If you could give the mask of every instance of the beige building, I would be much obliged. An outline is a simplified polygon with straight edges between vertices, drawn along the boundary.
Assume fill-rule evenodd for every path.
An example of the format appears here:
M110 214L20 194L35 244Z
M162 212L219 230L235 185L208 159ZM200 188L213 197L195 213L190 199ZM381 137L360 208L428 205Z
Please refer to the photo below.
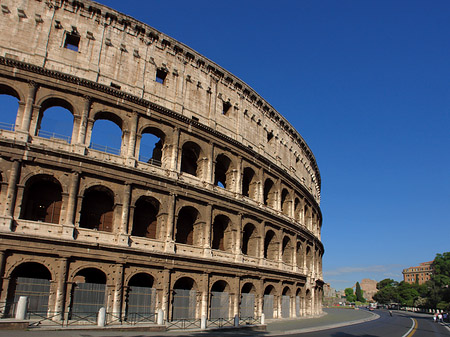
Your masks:
M413 284L415 283L422 284L430 280L432 275L434 271L433 266L433 262L435 261L430 261L428 262L420 263L419 266L411 267L403 270L402 275L403 273L403 280L408 283Z
M366 300L368 301L372 301L373 297L373 295L379 290L375 287L377 286L377 281L369 279L363 279L360 283L361 290L363 291L363 295Z
M95 316L100 307L106 307L109 325L112 321L131 322L137 315L151 321L160 309L167 321L228 318L238 315L242 318L284 318L321 314L323 287L320 194L320 175L314 155L300 135L286 119L244 82L187 46L139 21L92 1L21 1L5 0L1 2L0 69L0 98L12 100L17 108L2 112L0 124L0 236L1 316L9 317L19 296L29 295L31 313L56 320L73 320L82 315ZM101 146L92 142L100 121L119 131L119 148L110 145L106 138ZM45 129L55 112L71 124L68 134L49 132Z

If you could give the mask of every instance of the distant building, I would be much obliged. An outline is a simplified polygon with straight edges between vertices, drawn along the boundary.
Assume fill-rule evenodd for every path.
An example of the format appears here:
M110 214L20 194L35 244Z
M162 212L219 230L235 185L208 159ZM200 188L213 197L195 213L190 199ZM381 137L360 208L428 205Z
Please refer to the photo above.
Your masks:
M403 280L408 283L413 284L415 283L422 284L430 280L434 272L433 263L435 261L429 261L431 262L426 262L422 263L418 266L408 268L403 270L402 275L403 273Z
M338 291L330 286L330 284L326 283L325 283L323 287L323 305L326 307L337 306L342 304L345 303L345 299L343 299L344 295L344 291Z
M377 281L369 279L363 279L360 283L361 290L363 291L363 295L364 297L367 301L371 301L373 299L373 295L378 291L377 287L376 289Z

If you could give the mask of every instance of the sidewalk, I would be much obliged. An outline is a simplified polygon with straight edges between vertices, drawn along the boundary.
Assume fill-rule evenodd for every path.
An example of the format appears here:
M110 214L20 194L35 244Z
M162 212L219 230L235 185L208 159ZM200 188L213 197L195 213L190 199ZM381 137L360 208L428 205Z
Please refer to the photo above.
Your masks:
M324 313L321 317L309 318L302 318L275 320L266 320L265 331L263 326L259 326L257 331L251 330L250 327L234 328L228 328L217 330L212 329L202 330L183 330L155 331L150 331L143 326L139 331L128 329L125 326L100 329L93 329L86 326L77 330L61 329L55 330L55 328L44 327L33 328L27 331L0 330L0 337L86 337L141 337L150 336L154 337L181 336L202 337L206 336L210 337L231 335L229 336L266 336L310 332L354 324L377 319L379 316L371 312L364 310L342 309L335 308L331 309L324 309Z

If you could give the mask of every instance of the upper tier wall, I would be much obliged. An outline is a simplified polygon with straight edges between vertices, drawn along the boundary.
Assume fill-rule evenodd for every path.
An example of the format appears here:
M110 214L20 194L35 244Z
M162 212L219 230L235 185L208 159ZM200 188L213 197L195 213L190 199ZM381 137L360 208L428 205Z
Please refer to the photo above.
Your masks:
M318 203L320 203L320 174L313 154L300 135L284 117L245 83L224 69L188 47L147 25L107 7L91 1L77 1L3 0L1 6L0 29L9 33L0 35L0 55L107 85L152 102L206 125L247 146L288 172L307 188ZM157 78L157 72L166 78Z

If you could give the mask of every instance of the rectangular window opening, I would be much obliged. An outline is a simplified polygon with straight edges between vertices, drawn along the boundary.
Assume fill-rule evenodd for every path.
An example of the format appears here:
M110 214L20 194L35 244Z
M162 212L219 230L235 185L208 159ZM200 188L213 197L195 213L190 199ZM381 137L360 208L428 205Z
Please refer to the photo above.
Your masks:
M66 36L64 44L64 48L78 52L79 49L80 37L79 35L71 33L67 33Z
M156 76L156 77L155 81L159 83L163 84L166 78L167 74L167 72L165 70L161 69L157 69Z
M231 107L231 103L229 102L223 102L223 107L222 114L225 115L228 113Z

